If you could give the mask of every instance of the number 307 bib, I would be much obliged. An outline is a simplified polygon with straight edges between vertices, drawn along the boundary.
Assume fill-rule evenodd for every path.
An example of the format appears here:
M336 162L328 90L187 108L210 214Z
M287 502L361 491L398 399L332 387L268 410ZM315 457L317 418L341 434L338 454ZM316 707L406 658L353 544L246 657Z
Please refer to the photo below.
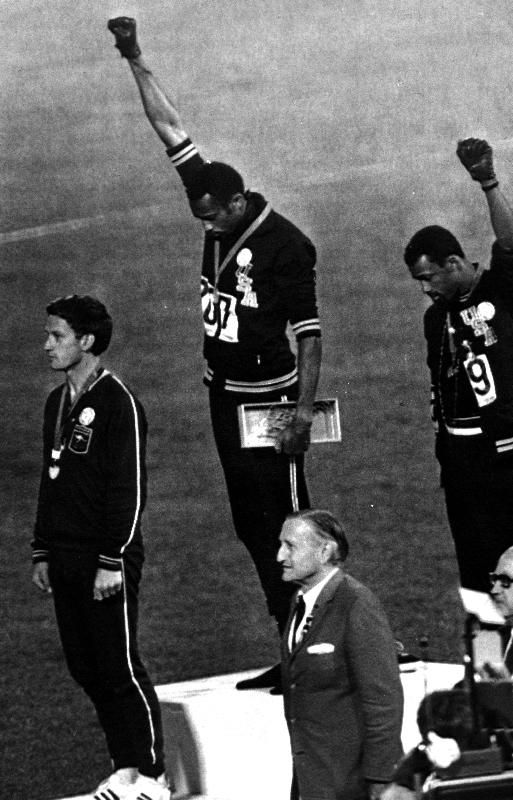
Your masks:
M487 356L483 354L477 356L473 354L469 354L464 362L465 369L469 378L470 384L476 398L479 407L487 406L492 403L497 399L493 375L490 366Z

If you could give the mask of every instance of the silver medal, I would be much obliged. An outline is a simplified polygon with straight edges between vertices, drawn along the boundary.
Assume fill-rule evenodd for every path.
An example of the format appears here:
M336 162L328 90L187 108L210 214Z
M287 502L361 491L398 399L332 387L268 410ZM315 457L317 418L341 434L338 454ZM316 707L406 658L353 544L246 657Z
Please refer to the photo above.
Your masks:
M59 476L60 468L57 462L58 462L61 456L61 451L54 448L52 448L51 457L52 463L49 467L49 475L50 479L54 480Z

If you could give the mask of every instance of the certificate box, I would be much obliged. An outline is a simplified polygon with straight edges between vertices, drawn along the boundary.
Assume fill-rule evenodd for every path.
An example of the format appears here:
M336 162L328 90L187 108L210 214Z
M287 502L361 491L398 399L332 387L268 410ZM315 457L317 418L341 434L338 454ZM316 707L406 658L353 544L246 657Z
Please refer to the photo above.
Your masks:
M296 403L292 401L243 404L238 407L239 425L242 448L250 448L274 446L277 434L286 427L295 416L296 408ZM341 435L338 399L322 399L314 401L313 416L310 439L311 443L341 442Z

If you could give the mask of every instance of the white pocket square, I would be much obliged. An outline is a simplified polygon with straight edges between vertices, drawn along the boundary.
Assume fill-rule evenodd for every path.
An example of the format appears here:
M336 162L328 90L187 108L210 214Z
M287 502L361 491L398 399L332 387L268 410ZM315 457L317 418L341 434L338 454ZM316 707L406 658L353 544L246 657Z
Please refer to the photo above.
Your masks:
M333 644L329 643L320 643L316 644L313 644L307 647L307 652L310 654L325 654L334 652L335 648Z

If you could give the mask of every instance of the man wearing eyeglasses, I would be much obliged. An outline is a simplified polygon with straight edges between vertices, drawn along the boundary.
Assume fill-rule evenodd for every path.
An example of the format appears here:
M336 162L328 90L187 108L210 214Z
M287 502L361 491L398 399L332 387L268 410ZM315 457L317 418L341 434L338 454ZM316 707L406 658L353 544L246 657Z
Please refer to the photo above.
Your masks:
M507 626L512 630L504 654L502 664L493 664L488 662L483 665L483 677L490 679L509 679L513 674L513 547L509 547L500 557L494 572L489 574L490 582L490 594L497 609L506 621Z

